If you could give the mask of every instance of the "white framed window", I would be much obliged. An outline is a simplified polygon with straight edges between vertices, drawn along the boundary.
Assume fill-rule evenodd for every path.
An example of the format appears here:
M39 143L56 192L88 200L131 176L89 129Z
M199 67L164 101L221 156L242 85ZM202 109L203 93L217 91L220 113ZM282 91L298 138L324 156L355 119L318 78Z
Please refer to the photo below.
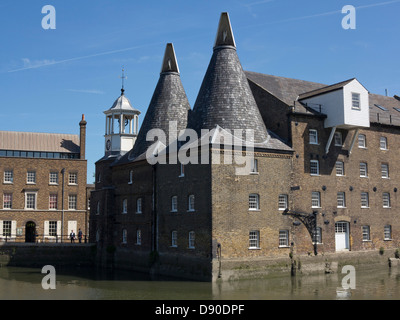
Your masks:
M124 229L122 231L122 243L125 244L127 243L127 231L128 230Z
M345 194L345 192L338 192L337 195L337 206L338 208L342 208L346 207Z
M178 197L176 196L172 196L171 199L171 212L177 212L178 210Z
M312 233L312 242L314 243L321 244L322 242L322 228L318 227L314 229Z
M27 184L36 184L36 172L34 171L28 171L27 174Z
M361 192L361 208L369 208L369 196L368 192Z
M12 209L12 193L4 193L3 196L3 209Z
M178 245L178 235L177 230L176 232L175 230L171 232L171 247L177 247Z
M4 183L9 183L9 184L13 183L13 170L5 170L4 173Z
M367 163L363 162L360 162L360 167L359 165L360 173L360 177L368 177L368 172Z
M68 184L71 185L76 185L78 182L77 177L77 173L75 172L70 172L69 175Z
M12 231L12 221L2 221L2 237L7 237L7 238L11 237Z
M383 208L389 208L391 207L390 198L390 193L386 192L385 192L382 194Z
M287 230L279 230L279 247L288 247L289 245L289 231Z
M336 176L344 176L344 162L342 161L337 161L335 166L336 168Z
M140 229L137 229L136 234L136 243L137 245L141 245L142 243L142 234Z
M363 241L369 241L371 240L370 235L370 226L366 225L365 225L363 226L362 227L362 233Z
M383 150L387 150L388 148L387 142L387 138L385 137L380 137L380 149Z
M253 158L251 162L250 161L251 166L250 170L250 174L257 174L258 172L258 159Z
M125 214L127 213L127 199L123 199L122 204L122 213Z
M318 144L318 131L315 129L309 129L309 143L312 144Z
M56 185L58 184L58 172L50 172L49 175L49 184Z
M259 196L258 194L249 194L249 210L258 210L260 209Z
M389 177L389 165L384 163L382 163L381 166L381 177L384 178L388 179Z
M68 210L77 210L77 196L76 194L72 194L68 196Z
M367 147L366 140L366 136L363 134L359 134L358 137L358 147L361 148L365 148Z
M192 194L188 196L188 211L195 211L195 196Z
M316 191L313 191L311 197L311 204L312 208L320 208L321 206L320 196L320 192Z
M3 209L12 209L12 194L10 193L4 193L3 196Z
M317 160L310 160L310 174L313 175L319 175L319 161Z
M133 170L130 170L129 173L129 180L128 184L132 184L133 182Z
M57 236L61 234L58 231L60 226L58 225L58 221L48 221L48 228L47 232L48 236L52 237L56 237Z
M188 246L190 249L194 249L195 247L195 233L194 231L190 231L189 234L188 242Z
M259 249L260 247L259 231L257 230L252 230L250 231L249 232L249 249Z
M136 201L136 213L137 213L141 214L142 212L142 198L138 198Z
M288 195L286 194L280 194L278 200L278 209L280 210L284 210L288 208Z
M391 225L385 225L384 228L384 240L391 240L392 238L392 230Z
M37 206L37 193L35 192L25 192L25 209L32 210L36 210Z
M337 146L341 146L343 145L342 138L342 133L340 132L335 132L334 137L334 145Z
M50 194L49 197L49 209L52 210L57 210L58 206L58 198L57 194Z
M360 95L361 94L352 92L352 109L357 110L361 110L360 99Z

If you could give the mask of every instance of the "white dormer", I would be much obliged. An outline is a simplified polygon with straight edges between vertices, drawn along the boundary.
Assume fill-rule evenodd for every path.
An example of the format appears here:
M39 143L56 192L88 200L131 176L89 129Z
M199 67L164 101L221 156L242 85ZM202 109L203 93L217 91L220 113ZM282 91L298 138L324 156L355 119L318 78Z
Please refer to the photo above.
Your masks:
M301 103L327 116L324 122L324 128L331 128L331 133L325 147L325 153L328 153L337 128L350 130L355 129L349 152L351 153L359 128L366 128L370 127L369 105L369 93L361 83L357 79L353 78L333 85L324 87L313 91L301 94L298 99Z
M351 129L370 126L369 113L369 93L361 83L356 79L354 78L349 80L342 82L306 93L300 95L299 100L304 104L327 115L327 117L324 124L325 128L334 128Z

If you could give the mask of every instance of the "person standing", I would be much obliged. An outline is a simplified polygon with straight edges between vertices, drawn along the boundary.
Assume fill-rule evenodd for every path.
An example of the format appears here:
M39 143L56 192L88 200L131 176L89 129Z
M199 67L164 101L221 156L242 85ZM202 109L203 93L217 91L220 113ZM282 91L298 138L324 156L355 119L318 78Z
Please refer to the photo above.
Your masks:
M73 230L71 230L70 237L71 243L74 243L75 238L75 234Z
M78 236L78 240L80 244L82 240L82 235L83 235L81 230L79 227Z

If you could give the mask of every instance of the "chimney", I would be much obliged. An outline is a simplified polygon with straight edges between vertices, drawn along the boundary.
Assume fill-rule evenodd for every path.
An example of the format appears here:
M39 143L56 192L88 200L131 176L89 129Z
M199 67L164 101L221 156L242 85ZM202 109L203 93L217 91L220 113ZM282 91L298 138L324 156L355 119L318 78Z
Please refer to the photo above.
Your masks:
M79 124L80 128L80 159L85 159L85 154L86 136L86 126L87 122L85 121L85 117L83 113L82 115L82 119Z

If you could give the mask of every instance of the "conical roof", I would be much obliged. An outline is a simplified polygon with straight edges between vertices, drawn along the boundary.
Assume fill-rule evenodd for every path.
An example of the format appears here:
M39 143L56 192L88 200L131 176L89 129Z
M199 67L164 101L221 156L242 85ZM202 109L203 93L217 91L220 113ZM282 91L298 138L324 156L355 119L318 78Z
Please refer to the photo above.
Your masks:
M212 57L205 75L190 118L189 127L194 129L200 134L202 129L207 129L211 130L217 126L232 131L236 129L250 129L254 130L254 138L253 142L261 143L267 140L268 136L267 130L263 121L237 54L235 42L228 14L222 12L217 33Z
M179 131L187 128L187 117L190 106L185 91L181 82L178 65L174 49L172 43L168 43L166 47L159 80L154 92L134 146L129 155L129 159L132 160L145 152L150 145L155 141L146 141L146 137L148 132L153 129L161 129L164 133L168 143L170 134L169 130L171 121L177 122L174 126L178 132L173 133L176 137Z

